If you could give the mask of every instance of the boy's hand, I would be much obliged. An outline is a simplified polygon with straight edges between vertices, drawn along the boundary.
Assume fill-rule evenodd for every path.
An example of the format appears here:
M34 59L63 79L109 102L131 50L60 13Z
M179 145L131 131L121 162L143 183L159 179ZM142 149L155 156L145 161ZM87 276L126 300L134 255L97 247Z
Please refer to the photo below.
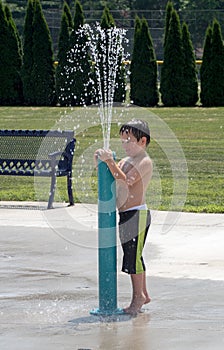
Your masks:
M97 150L96 151L94 155L95 160L99 159L105 162L109 160L113 160L113 152L110 150L99 149Z

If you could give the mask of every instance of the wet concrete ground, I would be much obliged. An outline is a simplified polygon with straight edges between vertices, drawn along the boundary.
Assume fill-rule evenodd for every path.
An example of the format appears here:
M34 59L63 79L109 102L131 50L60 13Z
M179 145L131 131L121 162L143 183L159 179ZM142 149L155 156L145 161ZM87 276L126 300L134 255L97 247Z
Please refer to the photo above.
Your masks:
M32 203L21 206L1 202L0 215L0 350L57 350L84 349L177 350L223 350L224 346L224 215L220 214L201 214L152 212L152 224L145 249L145 259L147 263L147 280L152 299L151 303L144 307L144 312L135 317L125 316L100 317L89 315L90 310L98 306L97 257L97 208L93 205L77 205L71 208L61 207L46 211L41 205L34 207ZM128 276L120 272L121 250L118 244L118 307L128 306L131 295L130 282Z

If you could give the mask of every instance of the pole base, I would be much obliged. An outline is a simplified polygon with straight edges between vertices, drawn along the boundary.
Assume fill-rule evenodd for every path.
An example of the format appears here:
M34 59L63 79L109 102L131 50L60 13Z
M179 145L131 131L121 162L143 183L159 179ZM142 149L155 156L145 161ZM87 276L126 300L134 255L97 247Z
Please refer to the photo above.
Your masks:
M117 315L121 315L125 314L124 310L122 308L118 308L114 310L102 310L98 308L94 309L93 308L90 312L91 315L102 316L108 316Z

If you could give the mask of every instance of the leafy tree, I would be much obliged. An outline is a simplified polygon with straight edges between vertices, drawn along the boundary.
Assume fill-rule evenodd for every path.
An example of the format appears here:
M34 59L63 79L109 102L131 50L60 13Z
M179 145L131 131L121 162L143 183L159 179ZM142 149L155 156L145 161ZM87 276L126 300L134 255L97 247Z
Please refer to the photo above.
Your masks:
M19 44L15 24L12 18L11 13L8 7L3 8L2 2L0 0L0 78L1 82L0 87L0 105L16 105L21 104L22 100L22 84L20 75L21 63L21 48Z
M216 10L223 10L223 0L193 0L189 1L184 1L181 7L182 11L182 14L186 21L190 17L192 13L196 16L196 21L189 21L189 29L194 35L194 41L196 47L201 47L206 29L208 25L215 17L219 16L219 20L222 21L222 25L224 25L223 16L223 12ZM207 11L201 11L202 9Z
M40 0L35 0L34 5L33 28L33 66L31 75L31 79L35 82L34 87L35 104L45 106L54 105L56 101L55 98L55 73L51 38L48 26L44 16L40 2Z
M117 10L128 9L140 11L157 10L165 9L168 0L104 0L106 1L98 0L82 0L82 3L84 10L102 10L106 5L112 10ZM223 0L172 0L173 4L176 10L182 10L188 8L195 10L202 9L202 8L207 9L223 9Z
M65 106L69 104L70 94L66 89L68 76L67 69L67 57L70 46L70 35L71 25L73 25L72 20L70 9L68 6L67 2L65 2L63 8L59 38L58 51L58 64L56 70L56 88L57 100L61 106Z
M133 1L131 0L107 0L109 1L103 0L105 1L100 0L96 1L97 0L82 0L82 3L84 10L91 10L95 12L95 11L99 10L101 11L106 7L110 8L110 10L119 10L117 11L129 9Z
M188 27L186 23L184 23L182 29L183 52L183 76L184 78L182 84L183 82L183 89L184 99L182 103L180 104L183 106L194 106L198 100L198 89L197 72L193 47L189 32Z
M167 0L132 0L134 9L144 11L144 10L148 11L151 10L155 10L164 9L165 8L167 4ZM176 1L174 0L174 5L179 4L179 1Z
M164 61L161 70L161 82L160 87L161 97L162 101L165 106L179 106L183 104L183 98L184 100L183 91L183 55L182 36L180 22L179 17L176 11L177 10L173 10L171 15L170 24L168 32L164 49Z
M159 97L158 98L157 75L157 66L155 54L153 45L147 21L143 18L141 21L140 29L137 23L137 29L136 40L140 50L134 49L135 54L132 59L133 63L131 71L132 78L131 79L132 86L131 89L132 93L131 95L133 103L140 106L154 106L158 103Z
M221 0L193 0L189 1L183 1L184 4L183 5L185 9L189 9L193 10L193 11L202 9L213 10L222 10L223 8L223 1Z
M35 81L31 79L31 77L33 66L33 33L34 29L33 28L34 6L34 0L28 0L27 8L26 12L24 28L23 39L23 55L22 74L23 88L24 102L26 105L30 105L35 104L35 98L34 91Z

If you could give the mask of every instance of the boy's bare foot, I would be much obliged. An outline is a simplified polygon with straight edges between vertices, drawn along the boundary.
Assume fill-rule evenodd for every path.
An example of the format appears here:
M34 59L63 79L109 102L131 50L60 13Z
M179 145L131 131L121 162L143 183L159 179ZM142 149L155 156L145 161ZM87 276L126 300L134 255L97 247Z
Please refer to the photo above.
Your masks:
M151 298L149 296L145 296L146 298L144 304L147 304L151 302Z
M135 315L140 311L142 306L146 303L146 297L143 295L139 297L135 297L132 301L129 307L123 309L125 313L133 315Z

